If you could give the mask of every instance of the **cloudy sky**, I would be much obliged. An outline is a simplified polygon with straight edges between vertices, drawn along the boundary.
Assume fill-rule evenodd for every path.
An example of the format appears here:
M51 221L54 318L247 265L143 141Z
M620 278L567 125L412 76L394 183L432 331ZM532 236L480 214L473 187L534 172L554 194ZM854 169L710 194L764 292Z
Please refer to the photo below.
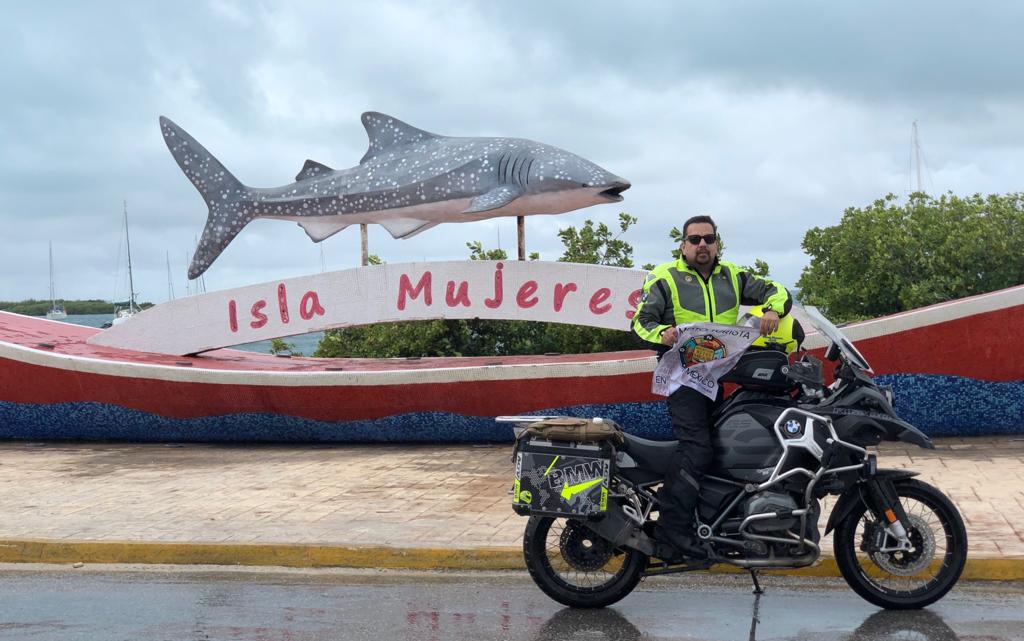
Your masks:
M889 192L904 194L917 182L911 163L911 124L917 120L925 159L923 185L928 192L1003 193L1021 190L1024 144L1023 4L1012 2L642 2L532 2L247 2L186 0L176 3L5 3L0 14L0 224L0 301L47 297L47 243L53 243L59 297L112 299L125 297L122 202L128 203L136 287L142 301L168 299L167 257L176 296L186 293L186 259L206 220L206 206L167 153L157 123L165 114L191 133L248 186L269 187L290 183L307 157L339 169L355 165L367 147L359 113L380 110L426 130L448 135L525 137L563 147L633 181L624 201L558 216L527 218L527 247L554 261L562 251L556 230L589 219L614 225L620 210L640 218L627 235L639 263L664 261L672 247L667 231L696 212L713 214L735 262L767 259L776 278L792 286L808 261L799 244L807 228L835 224L846 207L864 205ZM321 271L321 248L293 223L260 219L250 224L204 275L208 291ZM437 227L409 240L393 240L381 227L370 227L370 249L389 262L463 259L470 239L516 252L514 218ZM350 228L322 243L327 270L359 265L359 228Z

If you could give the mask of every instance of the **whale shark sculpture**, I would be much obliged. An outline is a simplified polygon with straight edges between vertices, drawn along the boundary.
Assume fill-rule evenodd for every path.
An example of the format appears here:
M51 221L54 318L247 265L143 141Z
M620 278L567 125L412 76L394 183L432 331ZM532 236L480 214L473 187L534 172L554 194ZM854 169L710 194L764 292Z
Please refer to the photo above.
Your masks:
M592 205L622 201L621 193L631 186L628 181L579 156L553 146L525 139L507 138L449 137L423 131L392 117L376 112L366 112L361 117L369 138L369 148L356 167L337 170L308 159L293 183L277 188L252 188L241 183L211 154L191 136L166 117L160 117L161 130L171 154L209 206L208 220L188 270L190 280L202 275L248 222L258 218L296 221L314 242L319 242L353 224L378 223L396 238L408 238L442 222L466 222L504 216L562 213Z

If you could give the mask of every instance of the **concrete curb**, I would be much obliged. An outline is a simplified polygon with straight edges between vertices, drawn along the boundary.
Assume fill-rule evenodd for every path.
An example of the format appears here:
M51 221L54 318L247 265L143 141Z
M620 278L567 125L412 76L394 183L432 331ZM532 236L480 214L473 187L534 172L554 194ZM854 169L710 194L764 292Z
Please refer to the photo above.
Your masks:
M456 549L432 548L396 548L380 546L351 547L331 545L287 544L246 544L106 541L70 541L35 539L0 540L0 563L49 563L235 565L311 568L333 567L371 569L438 570L524 570L522 551L518 548L478 548ZM1024 558L968 558L962 578L966 580L1024 581ZM772 574L819 577L840 577L834 558L824 556L815 566L793 570L772 570ZM717 573L744 572L737 568L719 566L710 571Z

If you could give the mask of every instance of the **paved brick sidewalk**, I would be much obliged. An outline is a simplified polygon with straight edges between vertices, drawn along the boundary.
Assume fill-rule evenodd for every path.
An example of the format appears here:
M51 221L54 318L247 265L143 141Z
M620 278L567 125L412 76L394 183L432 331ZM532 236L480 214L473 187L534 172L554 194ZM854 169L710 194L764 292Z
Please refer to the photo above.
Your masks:
M518 547L525 520L510 511L510 445L419 446L415 445L335 446L266 446L73 444L0 442L0 539L40 539L64 541L129 541L133 542L303 544L413 548L481 549ZM1024 437L938 439L934 452L888 444L880 449L880 466L918 469L923 479L940 487L957 503L967 522L973 558L1024 558Z

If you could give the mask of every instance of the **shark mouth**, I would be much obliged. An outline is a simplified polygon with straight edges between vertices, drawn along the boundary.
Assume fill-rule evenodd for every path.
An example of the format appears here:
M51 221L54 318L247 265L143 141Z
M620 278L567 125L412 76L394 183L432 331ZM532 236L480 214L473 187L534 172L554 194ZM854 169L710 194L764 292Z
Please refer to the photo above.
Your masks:
M598 195L605 198L610 202L621 202L623 199L621 193L630 188L631 184L627 182L622 182L620 183L615 183L610 187L598 193Z

